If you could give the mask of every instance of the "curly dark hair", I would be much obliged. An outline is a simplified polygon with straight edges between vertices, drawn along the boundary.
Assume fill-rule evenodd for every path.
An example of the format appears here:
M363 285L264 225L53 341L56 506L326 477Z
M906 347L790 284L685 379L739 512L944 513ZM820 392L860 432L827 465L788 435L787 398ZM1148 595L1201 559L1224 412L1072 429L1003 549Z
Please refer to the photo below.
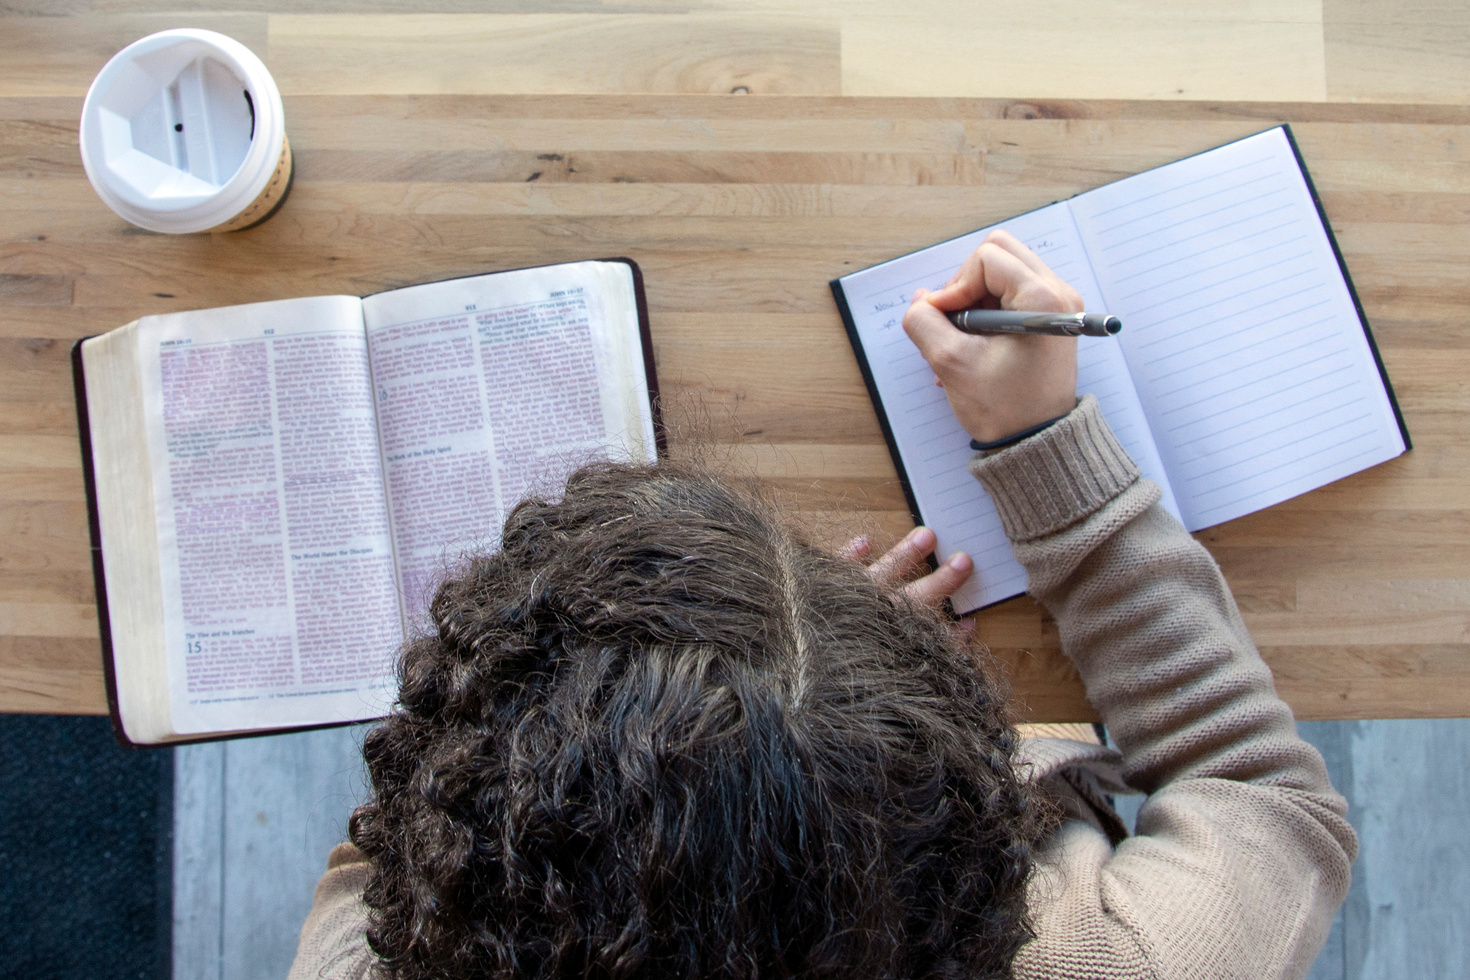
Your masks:
M411 641L402 657L400 705L365 741L373 795L351 818L350 839L370 857L368 939L387 975L401 978L744 980L1008 977L1016 950L1031 936L1024 895L1042 811L1012 766L1017 737L1006 718L1004 696L941 618L874 584L858 565L809 546L760 495L695 471L603 465L578 471L560 501L526 500L508 517L501 547L440 587L430 609L438 634Z

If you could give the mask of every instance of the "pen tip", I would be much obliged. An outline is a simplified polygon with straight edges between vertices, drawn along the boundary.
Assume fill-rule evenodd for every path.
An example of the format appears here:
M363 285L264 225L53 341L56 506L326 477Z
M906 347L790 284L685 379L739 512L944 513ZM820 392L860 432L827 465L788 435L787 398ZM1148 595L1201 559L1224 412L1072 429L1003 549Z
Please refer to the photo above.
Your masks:
M1121 331L1122 327L1121 320L1115 316L1108 316L1104 323L1104 328L1109 335L1115 335Z

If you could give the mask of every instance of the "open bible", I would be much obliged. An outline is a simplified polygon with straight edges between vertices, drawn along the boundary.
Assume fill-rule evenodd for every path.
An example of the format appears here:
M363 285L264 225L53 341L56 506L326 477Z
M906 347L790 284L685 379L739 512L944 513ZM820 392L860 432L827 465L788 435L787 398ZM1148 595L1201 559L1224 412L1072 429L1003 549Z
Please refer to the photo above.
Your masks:
M396 695L395 656L406 636L425 625L434 583L462 554L495 547L505 515L527 492L554 492L571 469L597 458L656 461L659 441L655 378L641 278L634 262L620 259L517 270L403 288L366 297L322 296L143 318L107 334L80 341L73 353L105 668L114 729L126 744L154 744L342 723L382 716Z
M1409 437L1357 297L1289 129L1282 126L1093 190L987 228L837 279L831 284L915 518L937 531L940 561L959 550L972 554L977 572L952 601L961 613L1022 593L1027 579L1010 548L994 506L966 468L970 444L927 365L900 326L915 288L939 289L993 228L1006 228L1080 293L1087 309L1120 316L1124 330L1115 338L1080 338L1078 392L1094 394L1116 436L1147 476L1163 489L1163 502L1192 532L1251 513L1397 456L1410 447Z

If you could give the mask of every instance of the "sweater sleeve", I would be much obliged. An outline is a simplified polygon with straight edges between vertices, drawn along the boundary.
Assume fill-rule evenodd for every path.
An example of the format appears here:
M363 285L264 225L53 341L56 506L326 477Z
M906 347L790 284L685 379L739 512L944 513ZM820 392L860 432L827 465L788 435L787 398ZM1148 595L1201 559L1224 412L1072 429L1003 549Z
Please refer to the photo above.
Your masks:
M312 908L301 930L297 952L287 980L367 980L376 961L366 942L367 910L362 901L362 894L369 868L365 855L352 844L344 843L336 846L328 856L327 869L315 889Z
M1317 751L1297 737L1291 710L1279 697L1213 558L1158 503L1160 497L1115 439L1090 395L1064 421L1010 449L971 461L971 470L992 496L1035 597L1055 616L1063 645L1123 757L1124 781L1150 796L1139 813L1137 833L1114 849L1095 829L1067 822L1050 843L1032 887L1037 936L1016 962L1019 976L1300 977L1307 973L1347 889L1357 841Z

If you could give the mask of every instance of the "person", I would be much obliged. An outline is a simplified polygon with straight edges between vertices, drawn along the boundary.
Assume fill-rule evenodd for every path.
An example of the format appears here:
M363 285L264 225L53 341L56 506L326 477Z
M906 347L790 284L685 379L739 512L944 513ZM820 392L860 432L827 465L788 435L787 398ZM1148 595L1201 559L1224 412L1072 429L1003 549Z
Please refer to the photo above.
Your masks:
M431 607L437 633L414 640L402 655L400 706L364 743L373 790L330 859L302 933L292 977L716 978L1301 977L1308 971L1347 889L1357 842L1318 753L1300 739L1211 556L1159 505L1160 489L1141 477L1090 397L1076 398L1076 342L1068 338L969 336L952 328L942 312L981 305L1078 312L1081 299L1018 240L995 232L940 291L918 294L903 320L960 422L981 444L1038 432L974 456L968 467L993 499L1034 595L1049 611L1111 739L1018 738L992 670L933 607L971 572L964 556L921 575L934 534L920 527L868 570L863 541L841 556L823 553L789 529L757 494L678 468L590 467L571 478L561 501L527 500L507 520L502 547L441 588ZM1114 792L1147 793L1130 837L1110 805Z

